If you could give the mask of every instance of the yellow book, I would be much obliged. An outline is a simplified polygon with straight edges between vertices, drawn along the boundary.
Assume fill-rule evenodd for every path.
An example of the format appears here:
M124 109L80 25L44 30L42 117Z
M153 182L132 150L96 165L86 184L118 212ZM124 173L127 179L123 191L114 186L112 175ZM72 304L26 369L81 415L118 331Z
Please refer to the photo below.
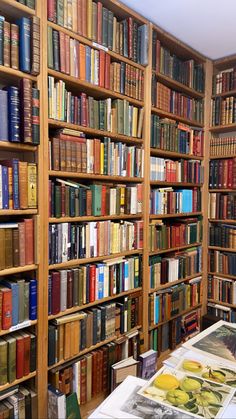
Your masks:
M67 8L68 12L67 19L67 24L69 29L72 29L72 0L67 0Z
M100 150L100 172L103 176L104 172L104 143L101 143Z
M132 136L135 137L137 136L137 130L138 114L138 109L137 107L133 107L133 111L132 126Z
M61 361L63 359L64 353L64 325L62 324L60 325L59 325L57 329L58 331L58 344L57 349L58 349L57 353L57 357L58 361Z
M64 346L64 359L66 359L70 358L71 348L71 322L67 322L69 323L65 323L64 328L65 326Z
M12 175L12 167L8 167L8 186L9 202L9 209L13 209L13 192ZM28 192L29 190L29 185L28 187Z
M87 37L90 39L92 39L92 0L87 0Z
M77 0L72 0L72 30L76 33L78 32L77 21L77 14L78 16L77 9Z
M120 188L120 212L123 213L124 213L125 201L125 188L126 187L122 186Z
M37 206L37 167L36 163L28 163L28 207L31 208L36 208ZM12 190L12 185L11 188Z
M68 28L68 0L64 0L64 24L65 28Z

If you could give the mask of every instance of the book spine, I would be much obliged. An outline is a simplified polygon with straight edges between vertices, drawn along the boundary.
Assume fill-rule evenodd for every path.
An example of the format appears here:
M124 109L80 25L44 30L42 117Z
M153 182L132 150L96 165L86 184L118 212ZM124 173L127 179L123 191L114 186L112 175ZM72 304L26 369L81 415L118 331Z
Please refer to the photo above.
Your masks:
M19 61L20 65L19 66L21 71L28 73L30 73L31 69L31 22L29 18L23 17L22 18L18 20L19 30L19 40L20 44L19 55L20 60Z

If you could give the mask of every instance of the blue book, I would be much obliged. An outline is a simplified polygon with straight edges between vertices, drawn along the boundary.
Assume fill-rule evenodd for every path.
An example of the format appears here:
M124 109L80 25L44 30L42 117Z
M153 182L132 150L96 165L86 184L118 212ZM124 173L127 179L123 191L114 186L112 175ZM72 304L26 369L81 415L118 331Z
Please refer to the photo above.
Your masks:
M98 299L102 299L104 296L104 265L102 264L97 264L98 274Z
M0 113L1 117L0 130L0 141L9 141L8 126L8 95L7 91L3 90L0 89ZM1 19L0 21L1 23Z
M159 299L160 299L159 295L155 295L157 296L154 296L154 324L158 324L159 322Z
M36 320L37 318L37 280L35 279L31 279L29 285L29 319L32 320Z
M12 159L12 175L13 193L13 205L14 209L18 209L20 208L19 197L19 160L17 159Z
M126 260L123 265L124 265L124 291L130 290L129 289L129 265L128 260Z
M10 86L4 89L8 92L8 113L9 135L9 141L14 142L20 142L20 106L19 89L14 86Z
M2 174L2 209L9 209L9 197L8 180L8 167L4 166L1 166Z
M91 48L88 46L84 47L86 48L86 81L91 83Z
M30 73L31 69L31 23L30 19L26 17L22 17L16 21L19 26L19 47L20 45L19 52L19 66L21 71L25 72Z
M12 282L5 280L4 280L0 282L6 286L6 287L11 289L12 293L12 326L18 325L19 321L19 287L17 282Z

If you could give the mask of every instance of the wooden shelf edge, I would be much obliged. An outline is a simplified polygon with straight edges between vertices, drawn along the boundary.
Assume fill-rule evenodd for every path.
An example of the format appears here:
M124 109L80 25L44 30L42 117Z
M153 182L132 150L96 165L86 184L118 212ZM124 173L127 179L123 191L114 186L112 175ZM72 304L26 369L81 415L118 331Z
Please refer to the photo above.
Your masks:
M21 143L17 143L5 141L0 141L0 150L9 150L21 152L29 151L32 152L36 152L38 148L37 146L28 144Z
M231 308L235 308L236 310L236 304L228 303L212 299L208 299L208 302L224 306Z
M209 159L212 160L222 159L235 158L236 156L236 154L232 154L230 155L213 156L210 156Z
M167 288L171 288L173 286L177 285L181 283L190 281L191 279L198 278L198 277L203 275L203 272L201 272L197 274L194 274L185 278L179 279L175 281L169 282L165 284L159 284L161 285L153 289L150 289L149 294L151 294L160 290L166 289Z
M213 126L209 128L209 131L214 133L218 133L234 131L236 130L236 123L232 123L234 124L223 125Z
M131 256L132 255L140 254L144 251L141 249L134 249L134 250L118 253L110 255L105 255L103 256L79 259L75 259L60 263L49 265L49 270L65 268L67 267L74 266L82 264L91 263L113 259L121 257Z
M215 272L208 272L209 275L213 275L225 278L232 279L236 279L236 275L224 274L225 273Z
M236 220L226 219L209 219L209 222L214 223L219 223L232 224L236 224Z
M170 317L170 319L163 321L155 325L149 327L149 331L153 330L171 321L188 313L201 307L203 305L200 303L194 306L190 307L189 308L174 316Z
M230 189L224 188L226 189L221 188L219 189L209 189L209 193L216 192L233 192L236 190L234 189Z
M11 383L8 383L4 385L0 386L0 392L4 390L10 389L12 387L19 384L32 378L36 376L36 371L35 371L31 373L30 374L19 379L17 379Z
M49 170L48 175L54 177L62 177L84 179L94 179L108 181L114 181L126 183L125 182L139 183L143 182L143 178L135 177L116 176L112 175L105 175L82 173L73 172L59 171Z
M172 214L152 214L150 215L150 219L159 219L174 218L189 217L193 217L197 216L202 215L202 212L186 212L188 213Z
M233 248L229 248L214 246L209 245L208 248L212 250L218 250L226 252L232 252L230 253L236 252L236 247L235 249Z
M173 248L165 249L158 250L149 252L149 256L153 256L164 253L168 253L172 252L186 249L192 247L202 246L202 243L200 242L196 242L192 244L189 244Z
M21 273L38 269L38 265L34 264L30 265L28 265L16 267L5 269L0 271L0 277L7 275L11 275L19 273Z
M203 99L204 97L204 93L202 93L174 79L162 73L152 70L153 74L155 74L158 79L159 80L167 85L168 87L175 88L194 97L195 98Z
M193 120L188 119L172 113L170 112L168 112L152 106L151 111L156 114L162 117L172 119L172 120L182 122L193 127L198 127L202 128L204 127L203 123L198 122Z
M198 183L180 182L172 182L160 181L156 180L158 181L150 181L150 185L154 185L152 186L158 185L169 186L173 186L184 187L182 186L191 187L199 187L199 188L203 186L203 184L202 183Z
M36 215L38 211L37 209L33 209L17 210L4 210L0 209L0 216L17 215Z
M224 92L216 94L214 94L212 95L212 99L214 99L218 97L224 98L228 96L235 96L236 94L236 89L233 90Z
M119 214L121 215L94 216L90 216L62 217L58 218L52 217L49 218L49 223L54 223L73 222L80 222L95 221L116 220L122 220L137 219L141 219L143 216L143 214Z
M17 11L17 12L21 12L23 14L32 15L32 16L36 14L35 10L27 6L17 2L16 0L1 0L1 7L4 6L4 10L5 12L6 8L11 7Z
M104 299L97 300L93 302L80 306L76 306L59 313L54 315L50 315L48 316L48 320L51 320L57 318L62 317L69 314L81 311L93 306L102 304L102 303L110 301L115 299L120 298L124 296L131 295L138 292L142 291L142 288L140 287L126 291L123 292L116 295L111 296L103 298Z
M14 330L9 329L7 330L1 330L0 332L0 336L3 336L7 334L12 333L19 330L25 329L25 328L33 326L37 324L37 320L30 320L29 319L28 324L23 324L27 322L27 321L21 323L17 325L16 325Z
M150 149L150 154L154 156L161 156L175 158L179 158L195 160L202 160L205 158L202 156L198 156L182 153L171 151L164 150L153 148Z
M37 76L31 75L30 73L26 73L19 70L14 69L10 67L7 67L3 65L0 65L0 74L3 75L9 76L9 77L17 79L21 79L25 78L29 79L34 82L38 81L37 80ZM28 6L27 9L29 9ZM21 3L16 3L19 4ZM25 5L24 7L26 7Z
M74 130L83 132L91 135L105 137L109 137L114 140L120 142L120 141L133 144L143 144L143 140L139 138L126 136L121 134L115 133L109 131L105 131L97 129L74 124L66 122L56 120L48 118L48 123L50 127L58 128L68 128Z

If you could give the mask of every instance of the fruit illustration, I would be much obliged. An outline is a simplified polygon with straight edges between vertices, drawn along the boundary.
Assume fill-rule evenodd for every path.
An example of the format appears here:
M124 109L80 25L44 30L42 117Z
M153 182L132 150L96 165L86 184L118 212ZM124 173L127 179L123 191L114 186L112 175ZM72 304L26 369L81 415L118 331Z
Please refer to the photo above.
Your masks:
M182 368L186 370L191 372L195 372L197 373L202 371L202 367L203 368L201 363L197 361L189 360L185 360L182 365Z
M202 377L208 379L221 383L224 383L226 379L224 373L223 373L220 371L209 369L208 371L202 374Z
M150 396L157 397L163 397L165 396L165 392L164 391L157 388L153 386L150 387L145 390L145 393L149 394Z
M171 390L167 392L166 398L171 404L175 406L182 405L186 404L189 400L189 396L185 391L177 389L178 390Z
M218 400L214 393L210 391L202 391L201 393L196 395L196 401L199 406L207 407L208 406L213 403L218 403Z
M153 385L158 388L162 390L167 390L165 391L177 389L179 385L180 384L177 378L170 374L164 374L160 375L154 380Z
M185 377L181 383L181 389L185 391L189 392L193 391L198 390L201 388L201 383L197 380L194 378L189 378L187 377L186 379Z

